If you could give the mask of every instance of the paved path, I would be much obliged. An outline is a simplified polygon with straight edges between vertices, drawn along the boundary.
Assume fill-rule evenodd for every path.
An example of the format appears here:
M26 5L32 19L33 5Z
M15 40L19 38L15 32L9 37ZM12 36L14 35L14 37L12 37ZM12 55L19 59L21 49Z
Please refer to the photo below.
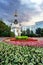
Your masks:
M43 40L43 37L31 37L34 39Z
M5 38L6 37L0 37L0 42L2 42Z

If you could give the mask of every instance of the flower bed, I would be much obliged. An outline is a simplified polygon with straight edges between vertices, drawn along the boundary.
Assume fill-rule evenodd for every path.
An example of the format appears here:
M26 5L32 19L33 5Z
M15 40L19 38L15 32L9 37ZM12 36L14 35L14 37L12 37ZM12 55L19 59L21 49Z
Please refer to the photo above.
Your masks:
M3 42L5 42L16 45L27 46L34 46L39 47L43 47L43 40L40 41L40 40L30 38L26 40L18 40L14 38L10 38L10 40L6 40Z
M0 65L43 65L43 48L30 47L26 46L18 46L4 43L0 43Z
M17 39L15 38L10 38L10 41L15 41Z
M10 38L10 41L39 41L36 39L29 38L27 39L22 39Z
M6 42L8 43L16 45L25 46L30 46L39 47L43 47L43 41L32 41L34 42L30 41L29 42L23 41L8 41L10 42Z

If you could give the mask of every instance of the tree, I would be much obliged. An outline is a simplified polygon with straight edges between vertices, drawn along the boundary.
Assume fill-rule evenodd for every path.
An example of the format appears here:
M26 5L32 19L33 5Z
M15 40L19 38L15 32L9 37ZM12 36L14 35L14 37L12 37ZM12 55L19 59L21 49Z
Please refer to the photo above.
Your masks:
M26 35L29 36L30 36L30 30L28 28L26 31Z
M33 31L31 29L30 36L31 37L35 36L34 35Z
M34 34L35 33L31 30L30 34Z
M41 30L41 35L43 38L43 27Z
M36 30L36 34L39 36L41 36L41 28L37 28Z
M26 31L24 31L26 30L22 31L21 36L25 36L26 35Z
M12 36L10 35L11 31L11 28L7 25L1 20L0 21L0 36L8 37Z
M15 33L10 31L10 37L15 37Z

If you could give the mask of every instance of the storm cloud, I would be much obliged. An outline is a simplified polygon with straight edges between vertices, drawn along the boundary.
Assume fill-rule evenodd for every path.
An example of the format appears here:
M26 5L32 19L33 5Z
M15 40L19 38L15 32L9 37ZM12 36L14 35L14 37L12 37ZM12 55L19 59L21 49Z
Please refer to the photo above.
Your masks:
M33 24L38 21L39 21L43 20L43 14L42 16L43 12L43 0L0 0L0 18L1 18L5 20L7 21L5 22L8 22L12 20L14 20L14 13L16 9L18 12L18 21L24 24L24 21L26 26L28 24L28 25ZM27 23L27 24L26 24L26 23Z

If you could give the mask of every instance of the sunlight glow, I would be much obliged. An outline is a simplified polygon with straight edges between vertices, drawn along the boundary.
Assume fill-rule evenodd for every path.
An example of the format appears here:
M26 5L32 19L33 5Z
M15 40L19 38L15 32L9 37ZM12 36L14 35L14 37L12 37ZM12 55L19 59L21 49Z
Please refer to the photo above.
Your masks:
M42 0L32 0L30 1L37 4L41 4L42 2Z

